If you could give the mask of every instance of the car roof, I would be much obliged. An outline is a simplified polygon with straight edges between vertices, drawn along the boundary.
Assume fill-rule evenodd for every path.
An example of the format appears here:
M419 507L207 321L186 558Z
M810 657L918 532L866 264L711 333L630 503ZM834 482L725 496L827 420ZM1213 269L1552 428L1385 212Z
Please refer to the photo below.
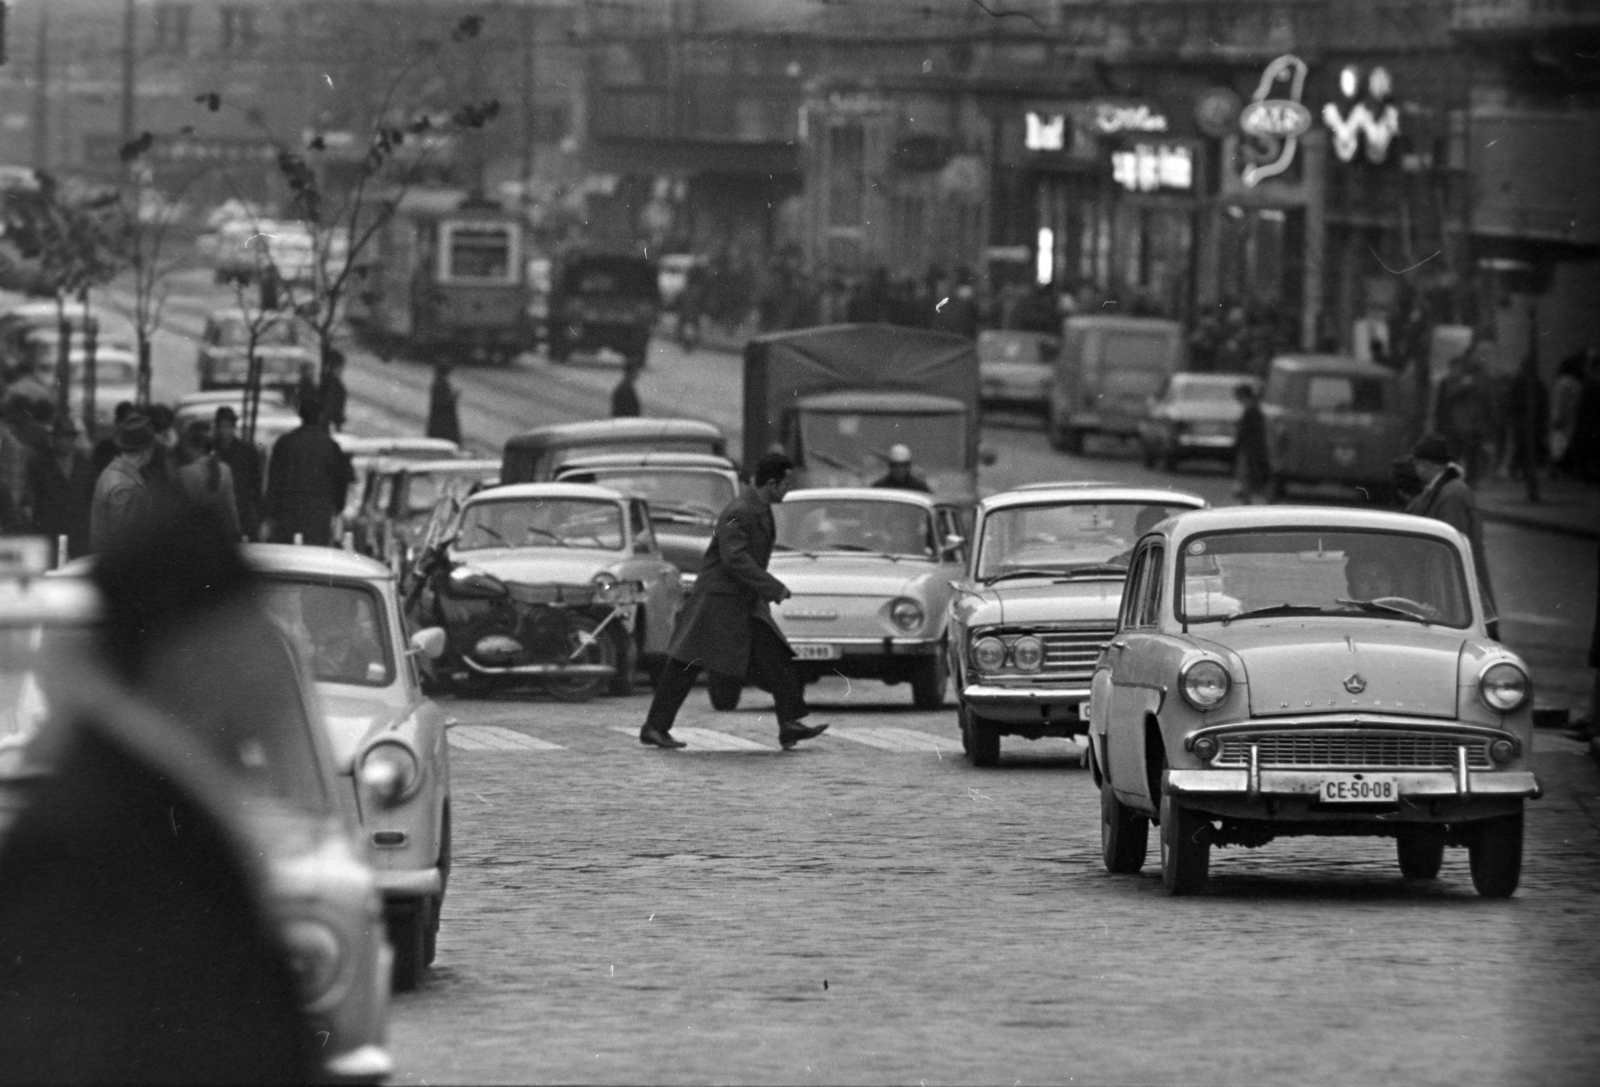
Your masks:
M1310 373L1315 372L1344 374L1392 379L1397 376L1394 371L1374 362L1350 356L1326 354L1286 354L1274 357L1271 364L1272 368L1292 372Z
M733 470L735 466L729 458L715 454L690 452L645 450L640 452L622 452L580 456L563 462L558 471L564 473L577 470L611 468L703 468L724 471Z
M1240 505L1182 512L1168 519L1161 528L1177 542L1198 534L1221 531L1262 529L1311 529L1387 531L1432 536L1455 543L1466 540L1454 527L1436 519L1391 511L1329 506L1292 505Z
M724 439L719 428L705 421L683 418L653 419L637 418L623 418L548 425L510 438L505 445L506 450L528 448L539 449L557 446L622 441L644 442L659 438L689 438L720 442Z
M1260 378L1246 373L1229 373L1180 371L1172 375L1173 383L1216 385L1231 388L1241 384L1260 385Z
M615 501L622 501L629 497L616 490L591 484L552 482L537 482L499 485L476 493L466 499L469 505L481 499L490 500L501 500L527 498L582 498Z
M943 414L964 411L966 406L958 399L930 394L889 390L876 391L849 391L823 393L801 397L798 405L805 410L916 414Z
M379 457L371 463L371 470L377 474L402 471L415 474L436 473L449 473L465 475L480 473L498 473L501 467L500 459L474 458L445 458L421 460L392 457Z
M917 506L929 509L935 508L936 502L928 493L890 488L854 487L797 489L790 491L785 498L785 502L830 499L869 500L885 501Z
M243 546L242 551L247 562L263 572L334 578L353 578L365 580L392 580L395 575L389 567L368 557L341 549L321 546L266 543L251 543Z
M980 501L979 508L986 512L1015 507L1054 503L1140 503L1150 505L1178 505L1198 509L1207 506L1206 500L1199 495L1173 489L1108 484L1086 483L1059 485L1033 485L989 496Z
M340 432L332 435L344 452L355 454L380 453L403 450L424 451L437 450L442 453L452 452L460 448L458 444L447 439L418 436L359 436Z

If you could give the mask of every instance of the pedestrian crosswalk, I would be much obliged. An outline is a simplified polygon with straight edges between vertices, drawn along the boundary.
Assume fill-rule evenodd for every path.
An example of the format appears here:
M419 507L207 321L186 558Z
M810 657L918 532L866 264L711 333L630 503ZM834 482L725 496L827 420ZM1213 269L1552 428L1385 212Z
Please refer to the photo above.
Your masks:
M554 751L563 749L562 745L534 737L510 728L482 725L456 725L449 730L448 739L451 747L462 750L485 751Z
M902 754L946 755L959 753L959 741L910 728L860 725L845 727L833 726L821 740L832 739L881 751ZM511 727L483 724L455 724L448 731L448 742L453 749L465 752L509 752L533 754L570 750L571 743L556 743ZM703 727L680 726L673 729L673 735L689 745L683 752L773 752L781 750L775 736L755 738ZM637 728L613 725L609 731L636 741Z

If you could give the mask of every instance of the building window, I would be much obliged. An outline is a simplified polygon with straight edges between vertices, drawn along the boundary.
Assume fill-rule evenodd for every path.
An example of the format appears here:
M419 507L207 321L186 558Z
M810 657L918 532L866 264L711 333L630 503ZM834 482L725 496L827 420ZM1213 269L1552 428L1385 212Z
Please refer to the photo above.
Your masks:
M246 6L225 6L220 9L220 42L222 53L251 53L258 45L258 38L255 8Z
M154 29L152 51L157 54L180 56L187 56L191 5L186 3L175 3L163 2L156 5L154 11Z

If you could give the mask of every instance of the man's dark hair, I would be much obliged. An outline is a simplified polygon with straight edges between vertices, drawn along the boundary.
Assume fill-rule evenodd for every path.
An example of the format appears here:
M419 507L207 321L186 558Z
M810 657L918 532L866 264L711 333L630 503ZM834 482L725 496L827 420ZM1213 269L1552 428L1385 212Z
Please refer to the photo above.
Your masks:
M763 455L757 462L753 477L753 484L758 487L782 479L792 471L794 466L793 461L787 455L780 452L770 452Z
M322 417L322 405L320 400L312 396L306 396L301 398L298 408L298 414L303 424L314 425L320 422Z
M116 404L113 414L113 421L117 423L121 422L136 410L136 405L131 401L124 400Z

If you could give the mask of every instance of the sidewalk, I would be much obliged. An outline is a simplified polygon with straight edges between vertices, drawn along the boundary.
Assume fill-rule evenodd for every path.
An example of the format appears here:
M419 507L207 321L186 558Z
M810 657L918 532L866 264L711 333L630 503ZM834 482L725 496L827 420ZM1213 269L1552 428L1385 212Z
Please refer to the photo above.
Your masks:
M1477 506L1484 519L1529 528L1600 541L1600 486L1576 481L1541 481L1541 502L1529 503L1522 482L1513 480L1484 480L1476 489Z

